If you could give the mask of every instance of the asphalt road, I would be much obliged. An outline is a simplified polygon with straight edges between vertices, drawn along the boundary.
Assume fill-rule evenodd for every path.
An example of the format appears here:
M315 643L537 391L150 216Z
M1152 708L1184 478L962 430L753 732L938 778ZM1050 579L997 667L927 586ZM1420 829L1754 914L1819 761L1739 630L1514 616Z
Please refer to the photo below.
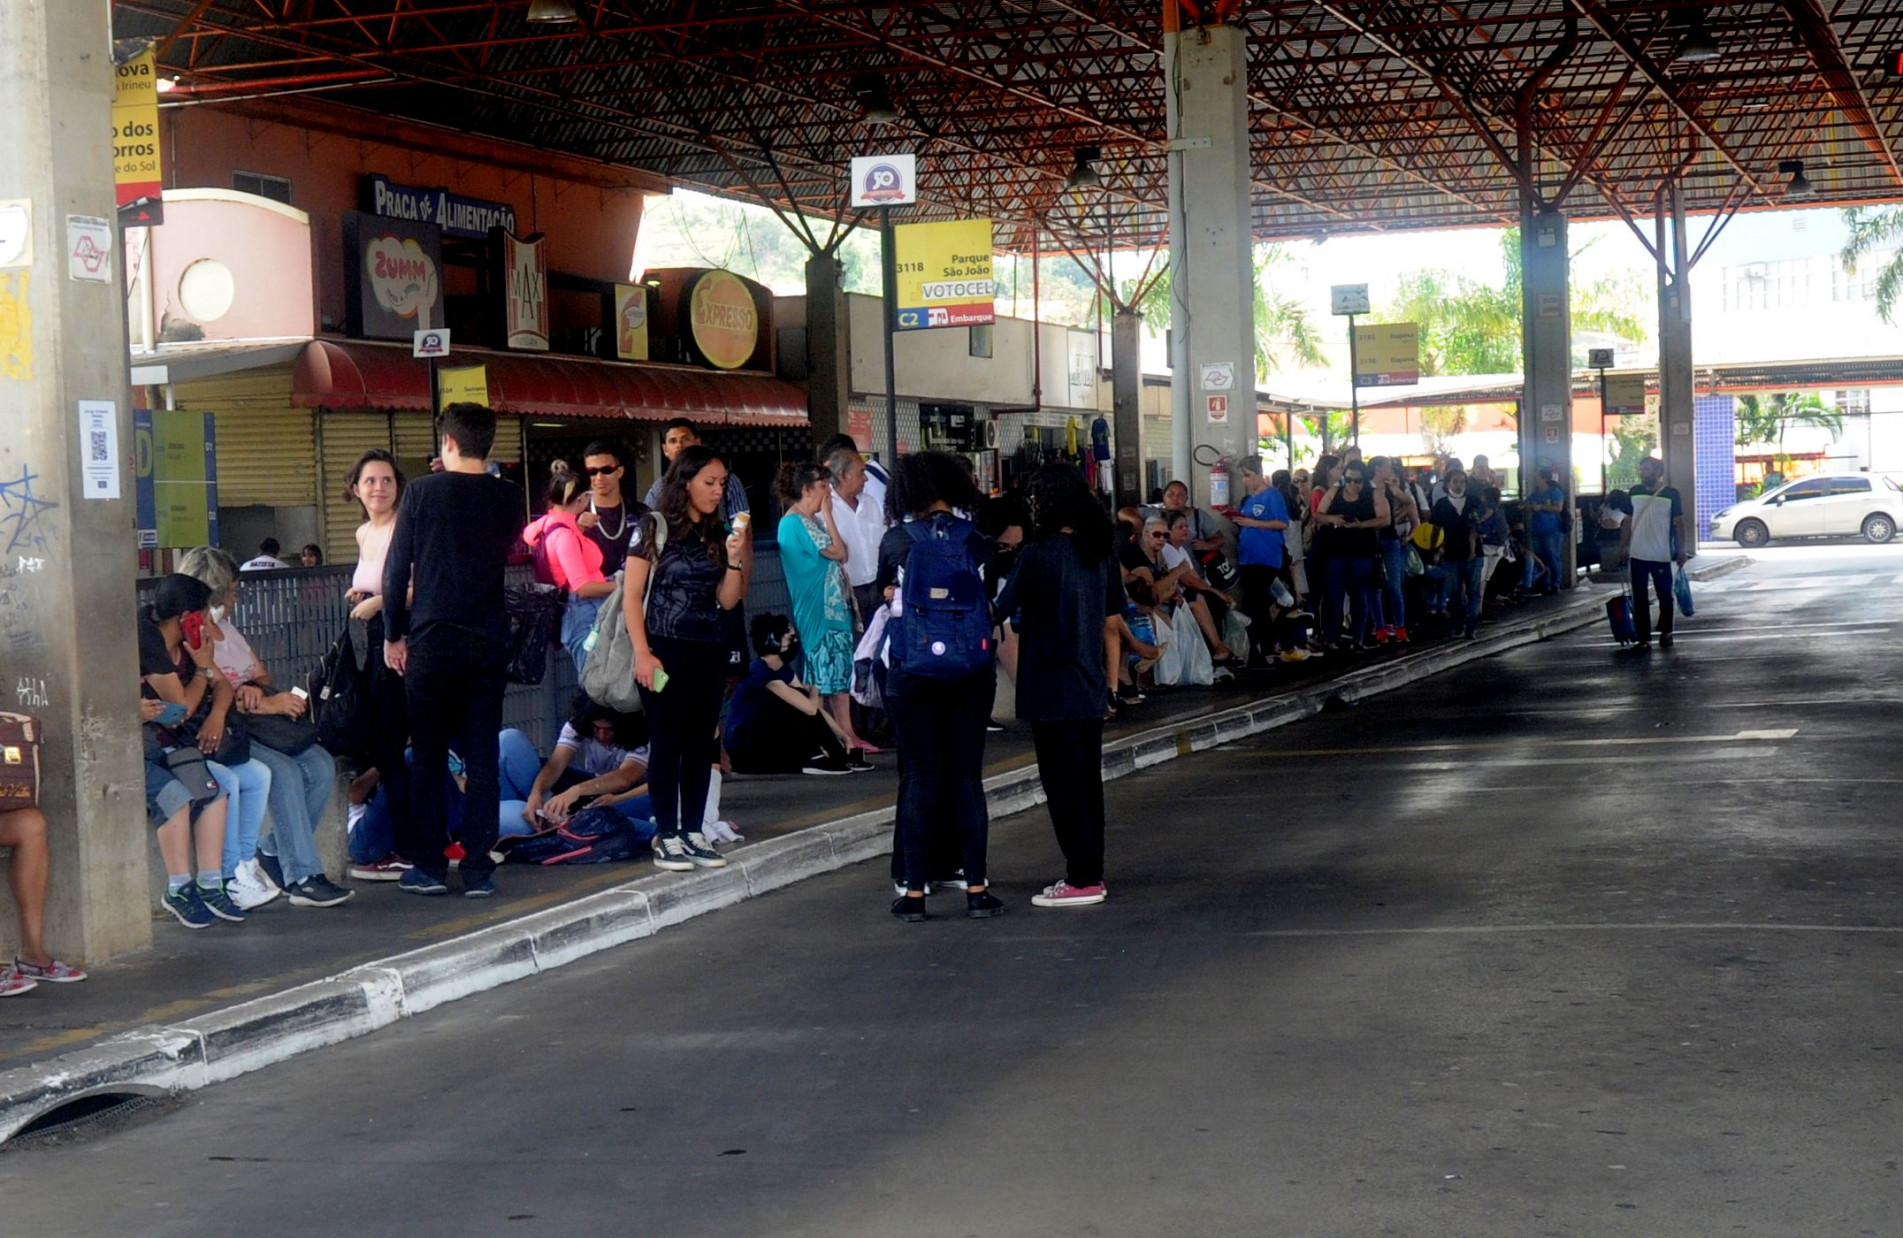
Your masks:
M1810 546L1763 551L1755 568L1707 586L1674 651L1618 653L1598 627L1111 785L1110 902L1091 911L1036 911L1027 896L1060 871L1042 810L996 824L993 876L1012 913L994 921L890 922L883 860L773 894L630 946L190 1097L170 1113L69 1145L0 1153L0 1233L39 1236L264 1232L283 1235L1404 1235L1895 1235L1903 1231L1903 700L1902 549Z

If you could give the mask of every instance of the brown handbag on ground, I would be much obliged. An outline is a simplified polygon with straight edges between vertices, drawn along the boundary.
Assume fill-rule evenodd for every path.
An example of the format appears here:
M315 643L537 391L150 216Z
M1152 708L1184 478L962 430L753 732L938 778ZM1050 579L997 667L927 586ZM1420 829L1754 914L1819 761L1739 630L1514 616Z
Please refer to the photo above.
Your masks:
M36 717L0 711L0 813L38 806L40 791L41 726Z

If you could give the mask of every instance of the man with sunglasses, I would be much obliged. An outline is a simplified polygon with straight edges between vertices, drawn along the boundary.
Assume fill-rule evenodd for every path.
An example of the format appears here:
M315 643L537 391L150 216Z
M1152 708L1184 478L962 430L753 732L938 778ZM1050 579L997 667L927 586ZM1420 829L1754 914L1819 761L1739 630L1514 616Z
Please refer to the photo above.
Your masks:
M591 492L589 510L578 515L577 524L602 551L602 574L611 580L624 566L632 527L649 509L644 503L623 498L622 483L626 475L627 449L616 440L601 439L589 443L584 452L584 465Z

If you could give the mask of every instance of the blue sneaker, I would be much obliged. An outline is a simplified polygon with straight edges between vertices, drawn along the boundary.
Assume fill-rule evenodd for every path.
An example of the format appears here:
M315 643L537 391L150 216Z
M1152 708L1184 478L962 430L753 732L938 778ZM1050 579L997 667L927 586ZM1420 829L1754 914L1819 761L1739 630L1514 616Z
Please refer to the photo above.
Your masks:
M462 893L465 898L476 899L484 899L492 897L497 893L495 884L491 878L485 877L474 881L464 880Z
M212 916L233 923L243 923L248 917L237 905L232 902L223 887L208 889L202 886L197 886L194 891L200 903Z
M200 899L195 885L189 884L176 891L168 891L162 901L164 908L178 920L183 927L194 930L207 928L216 923L216 918Z
M419 869L412 868L401 876L398 889L408 893L420 895L442 895L447 893L448 888L441 878L433 877Z
M276 856L265 854L261 850L255 854L257 863L272 884L281 890L289 887L284 879L280 858Z

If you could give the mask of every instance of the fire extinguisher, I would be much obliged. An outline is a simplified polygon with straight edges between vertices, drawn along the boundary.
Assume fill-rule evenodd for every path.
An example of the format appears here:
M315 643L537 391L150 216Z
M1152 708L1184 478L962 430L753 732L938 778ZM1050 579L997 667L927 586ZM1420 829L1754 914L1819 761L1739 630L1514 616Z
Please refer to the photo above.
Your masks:
M1217 509L1223 509L1230 506L1231 472L1227 458L1219 458L1211 468L1209 474L1210 507Z

